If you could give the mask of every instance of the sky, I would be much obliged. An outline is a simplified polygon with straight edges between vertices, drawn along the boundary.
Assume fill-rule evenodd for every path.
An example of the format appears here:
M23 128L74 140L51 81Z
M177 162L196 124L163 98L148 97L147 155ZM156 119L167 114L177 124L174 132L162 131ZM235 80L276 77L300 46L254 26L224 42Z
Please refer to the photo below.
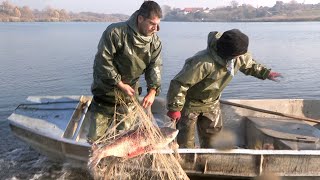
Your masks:
M64 9L68 11L77 12L87 11L101 13L109 14L114 13L118 13L130 15L131 14L140 7L144 0L10 0L8 1L18 6L28 6L32 9L36 9L41 10L47 7L51 7L57 9ZM213 8L230 5L231 0L155 0L160 6L167 5L171 7L178 8L194 7ZM264 6L273 6L277 0L235 0L240 4L250 4L255 7ZM295 0L299 3L312 4L316 4L320 3L320 0ZM292 0L281 0L286 3ZM0 0L1 3L6 0Z

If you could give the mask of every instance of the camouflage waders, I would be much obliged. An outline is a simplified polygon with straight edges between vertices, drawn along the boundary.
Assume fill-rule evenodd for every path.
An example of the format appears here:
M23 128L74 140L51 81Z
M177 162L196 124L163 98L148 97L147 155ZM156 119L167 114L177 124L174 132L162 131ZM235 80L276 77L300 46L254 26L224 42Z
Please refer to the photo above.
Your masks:
M220 103L219 102L214 105L214 107L211 112L201 113L192 113L186 114L183 110L181 119L177 122L177 128L179 129L179 133L177 137L177 140L180 148L195 148L195 129L197 124L197 128L199 137L200 147L203 148L213 148L212 145L215 137L221 130L223 125L222 120L221 114Z
M129 111L135 108L131 103L127 104L128 108L122 108L119 106L117 106L117 110L115 109L115 105L114 104L110 104L98 103L97 102L93 100L92 102L89 110L90 114L88 117L89 118L90 126L89 130L88 137L89 142L92 142L103 136L106 132L110 126L117 124L124 118ZM126 119L119 124L116 129L119 131L123 130L127 130L131 128L133 119L128 118L130 119ZM114 111L117 111L116 116Z

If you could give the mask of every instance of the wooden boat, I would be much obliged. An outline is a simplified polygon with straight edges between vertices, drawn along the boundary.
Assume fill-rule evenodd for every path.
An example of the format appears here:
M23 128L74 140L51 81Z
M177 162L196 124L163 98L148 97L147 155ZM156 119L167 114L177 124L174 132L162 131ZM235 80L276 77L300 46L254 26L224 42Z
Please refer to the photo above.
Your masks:
M229 150L207 149L180 149L176 150L181 155L180 164L188 175L207 176L255 177L266 172L282 176L320 176L320 146L319 142L320 134L319 127L316 119L320 119L320 100L286 99L257 99L255 100L232 100L222 101L221 105L224 122L224 130L230 130L235 136L235 147ZM88 159L90 145L86 141L89 123L84 118L91 100L92 96L33 96L27 98L26 102L18 106L9 118L11 130L18 138L31 145L35 149L53 159L57 160L66 161L76 166L85 166ZM166 112L164 99L157 98L151 109L157 119L163 119ZM174 153L170 150L162 150L158 153Z

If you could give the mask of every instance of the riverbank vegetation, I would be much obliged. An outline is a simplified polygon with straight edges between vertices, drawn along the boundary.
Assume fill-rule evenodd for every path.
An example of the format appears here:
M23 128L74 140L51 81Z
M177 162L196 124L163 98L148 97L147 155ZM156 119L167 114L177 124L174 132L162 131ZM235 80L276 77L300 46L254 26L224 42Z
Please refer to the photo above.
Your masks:
M51 7L47 7L42 10L36 10L38 9L33 10L27 6L19 7L13 4L8 1L4 1L0 6L0 22L113 22L122 21L128 19L129 17L128 15L118 14L105 14L89 12L83 12L77 13L69 12L64 9L55 9Z
M248 4L244 4L240 5L237 1L231 1L230 5L222 7L212 8L214 9L194 7L181 9L179 8L172 8L166 5L162 6L164 16L163 21L182 21L225 22L245 22L268 21L320 21L320 3L316 4L309 4L299 3L293 0L288 3L285 3L281 1L277 1L275 5L271 7L254 7ZM27 6L19 7L7 1L3 1L0 5L0 22L69 22L73 21L78 22L78 21L89 22L112 22L123 21L129 18L129 15L119 14L107 14L88 12L82 12L78 13L70 12L64 9L55 9L51 7L47 7L42 10L32 9Z
M236 1L232 1L229 6L212 9L206 8L193 8L177 9L166 6L163 8L166 12L166 17L165 15L164 21L196 21L219 22L224 22L263 21L320 21L320 3L316 4L310 4L298 3L294 0L293 0L288 3L285 3L281 1L277 1L275 5L271 7L254 7L251 5L245 4L239 5Z

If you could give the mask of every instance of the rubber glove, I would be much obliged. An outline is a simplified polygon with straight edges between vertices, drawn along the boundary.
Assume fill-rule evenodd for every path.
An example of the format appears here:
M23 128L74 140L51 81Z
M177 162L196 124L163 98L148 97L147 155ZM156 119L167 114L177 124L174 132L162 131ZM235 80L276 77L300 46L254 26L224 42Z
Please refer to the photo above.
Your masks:
M174 119L174 121L178 121L181 117L181 112L179 111L168 111L167 114L167 116L171 118L172 122Z
M270 72L268 76L268 79L274 81L278 82L281 80L275 78L282 77L283 77L280 73L276 72Z

